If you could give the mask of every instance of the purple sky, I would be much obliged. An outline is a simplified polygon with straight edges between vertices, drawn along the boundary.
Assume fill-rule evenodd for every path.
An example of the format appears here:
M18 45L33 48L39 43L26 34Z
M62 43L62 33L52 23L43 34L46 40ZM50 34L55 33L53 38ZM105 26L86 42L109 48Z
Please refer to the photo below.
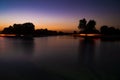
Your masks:
M92 19L96 20L97 24L96 26L99 30L99 27L103 25L114 26L118 28L120 27L120 21L120 1L118 0L0 0L0 29L4 29L3 28L13 24L16 23L33 22L36 26L36 28L46 28L56 30L63 30L67 31L78 30L77 28L79 20L80 19L85 18L88 20Z

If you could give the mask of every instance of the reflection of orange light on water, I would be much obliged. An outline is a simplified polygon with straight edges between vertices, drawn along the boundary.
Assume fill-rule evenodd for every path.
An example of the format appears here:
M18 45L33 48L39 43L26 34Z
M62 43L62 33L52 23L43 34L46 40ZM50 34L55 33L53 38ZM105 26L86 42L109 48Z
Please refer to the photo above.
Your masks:
M86 34L80 34L80 36L86 36Z
M0 37L4 37L9 36L10 37L15 36L15 34L0 34Z
M87 34L87 36L96 36L96 34Z
M100 36L100 34L80 34L80 36Z

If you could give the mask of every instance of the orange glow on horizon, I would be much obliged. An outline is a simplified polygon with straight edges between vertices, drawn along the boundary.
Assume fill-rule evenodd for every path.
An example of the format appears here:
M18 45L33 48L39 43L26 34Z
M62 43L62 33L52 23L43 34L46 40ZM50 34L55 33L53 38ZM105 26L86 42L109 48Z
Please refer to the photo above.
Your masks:
M49 30L59 31L68 32L73 32L75 29L77 31L78 30L77 27L66 27L58 25L58 26L53 25L55 26L49 25L50 26L44 25L35 25L35 29L46 29L47 28ZM3 24L1 25L0 26L0 31L1 31L6 27L13 26L13 24L11 25L7 24ZM68 26L67 24L66 26ZM18 24L19 24L19 23L18 22Z
M74 23L70 23L66 21L67 22L63 21L65 22L61 21L60 23L60 21L56 22L50 21L52 22L48 21L50 22L41 21L41 23L34 22L30 21L35 25L35 29L46 29L47 28L49 30L59 31L68 32L78 31L78 28L76 26L78 25ZM13 26L15 24L24 24L22 22L20 23L15 22L17 23L15 23L11 22L7 21L9 22L2 22L0 25L0 31L1 31L6 27ZM0 20L0 22L1 22L1 21Z
M21 12L23 13L19 12L12 12L8 14L9 13L7 13L0 15L1 19L0 20L0 31L2 31L5 27L9 27L10 25L13 26L13 24L22 24L27 22L31 22L35 25L35 29L43 29L47 28L48 30L52 30L59 31L68 32L79 31L78 27L79 21L79 17L75 18L77 17L72 18L74 17L59 16L55 16L44 14L32 13L28 14L28 12ZM96 28L98 28L97 26Z

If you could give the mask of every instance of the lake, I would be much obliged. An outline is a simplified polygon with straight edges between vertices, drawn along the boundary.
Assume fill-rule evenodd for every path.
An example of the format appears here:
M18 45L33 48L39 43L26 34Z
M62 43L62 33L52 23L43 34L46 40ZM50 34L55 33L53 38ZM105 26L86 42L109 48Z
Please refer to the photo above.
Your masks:
M64 36L51 36L49 37L38 37L31 39L27 39L0 37L0 79L9 80L39 80L37 79L46 80L119 80L120 78L119 76L120 72L120 41L114 41L108 40L110 41L106 41L99 39L85 39L80 37Z

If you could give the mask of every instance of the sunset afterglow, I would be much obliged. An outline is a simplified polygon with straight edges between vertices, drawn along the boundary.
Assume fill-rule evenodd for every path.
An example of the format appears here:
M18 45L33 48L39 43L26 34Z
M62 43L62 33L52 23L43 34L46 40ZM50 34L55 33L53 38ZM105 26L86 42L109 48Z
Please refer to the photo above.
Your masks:
M119 7L120 7L117 1L118 0L109 0L109 3L107 0L103 1L95 0L71 0L73 1L65 0L51 0L53 1L45 0L7 0L1 0L0 7L0 30L3 30L4 27L7 27L14 24L15 23L19 24L20 23L31 22L37 27L35 27L36 29L45 28L52 30L63 31L71 31L78 30L77 25L78 27L78 21L83 18L86 18L87 20L94 19L97 23L97 25L96 26L98 30L102 25L114 26L118 28L120 27L119 21L120 21L119 13L120 13Z

